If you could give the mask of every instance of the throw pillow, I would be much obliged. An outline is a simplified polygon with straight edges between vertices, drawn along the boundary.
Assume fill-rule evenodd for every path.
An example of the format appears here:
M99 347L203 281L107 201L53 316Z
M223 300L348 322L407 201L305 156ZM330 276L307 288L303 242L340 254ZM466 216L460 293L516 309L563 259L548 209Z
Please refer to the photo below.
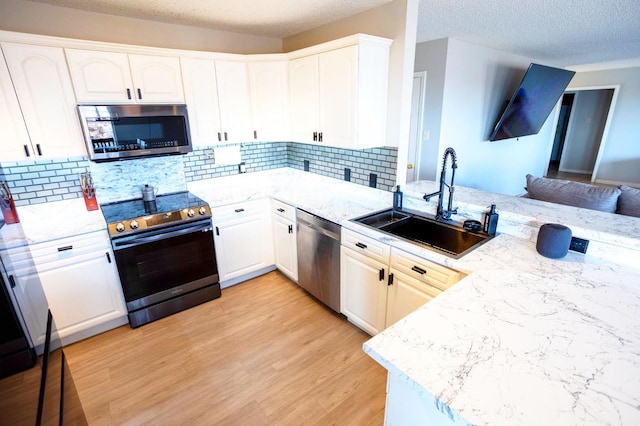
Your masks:
M616 212L620 214L631 216L640 217L640 189L636 189L625 185L621 185L617 187L621 190L621 193L618 200L618 204Z
M612 213L616 212L617 205L621 190L615 187L605 187L584 183L563 180L535 177L529 174L526 176L527 182L527 191L530 197L535 199L577 207Z

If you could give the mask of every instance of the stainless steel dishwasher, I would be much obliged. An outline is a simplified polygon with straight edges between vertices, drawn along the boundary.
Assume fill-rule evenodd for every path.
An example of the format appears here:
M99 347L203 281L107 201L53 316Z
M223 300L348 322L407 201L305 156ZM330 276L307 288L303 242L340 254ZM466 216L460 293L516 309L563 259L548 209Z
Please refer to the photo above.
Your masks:
M337 224L297 208L297 243L298 265L298 284L319 300L335 311L340 313L340 242L341 226Z

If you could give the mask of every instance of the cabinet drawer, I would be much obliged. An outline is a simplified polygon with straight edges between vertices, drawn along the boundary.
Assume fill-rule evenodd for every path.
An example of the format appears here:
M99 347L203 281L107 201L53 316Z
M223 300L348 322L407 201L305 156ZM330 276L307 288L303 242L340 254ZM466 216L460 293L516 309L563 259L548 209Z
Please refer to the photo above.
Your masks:
M342 228L342 239L341 243L342 245L362 254L386 264L389 258L390 246L381 242L348 229Z
M272 212L277 215L284 218L289 220L295 223L296 215L296 208L280 201L273 199L271 205L272 203Z
M110 240L106 230L86 234L63 238L9 250L2 251L2 257L5 267L14 269L37 265L41 265L82 255L89 253L111 249Z
M266 199L260 199L243 202L211 208L212 217L214 224L228 221L243 217L266 213L268 200Z
M392 269L396 269L412 277L420 279L421 281L437 288L442 292L461 279L461 273L438 264L424 259L406 252L394 248L391 252L391 259L390 264Z

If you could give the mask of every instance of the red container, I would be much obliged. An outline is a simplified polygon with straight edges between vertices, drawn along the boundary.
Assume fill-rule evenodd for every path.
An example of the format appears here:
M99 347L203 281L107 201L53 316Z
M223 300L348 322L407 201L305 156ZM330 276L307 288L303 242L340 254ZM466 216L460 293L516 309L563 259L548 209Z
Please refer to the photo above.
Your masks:
M3 203L0 204L1 210L6 224L12 224L19 223L19 218L14 201L12 197L7 200L6 198L5 200L8 205L8 207Z
M95 189L91 188L83 190L83 196L86 207L88 211L98 210L98 204L95 192Z

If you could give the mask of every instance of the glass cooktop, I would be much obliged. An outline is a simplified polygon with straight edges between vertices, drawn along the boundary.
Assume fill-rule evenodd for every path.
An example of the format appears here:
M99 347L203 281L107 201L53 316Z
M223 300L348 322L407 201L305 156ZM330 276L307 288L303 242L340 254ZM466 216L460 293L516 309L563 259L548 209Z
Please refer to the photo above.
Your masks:
M147 222L151 220L150 216L160 215L161 216L171 213L176 213L189 208L196 210L201 207L208 207L208 204L203 200L187 191L161 195L157 196L155 201L144 201L141 199L137 199L101 204L100 207L107 223L112 224L142 218L147 218Z

